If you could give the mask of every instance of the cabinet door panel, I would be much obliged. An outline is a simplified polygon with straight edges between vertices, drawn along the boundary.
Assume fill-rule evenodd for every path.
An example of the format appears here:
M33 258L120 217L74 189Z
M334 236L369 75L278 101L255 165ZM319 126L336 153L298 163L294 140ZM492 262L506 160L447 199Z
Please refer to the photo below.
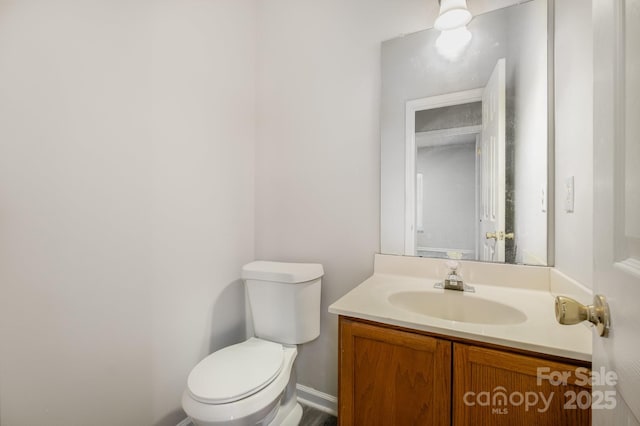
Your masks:
M340 374L339 397L339 421L341 425L391 426L422 425L450 425L451 369L451 342L391 329L386 329L341 318L340 323Z
M588 370L567 364L456 343L454 347L454 382L453 397L454 411L453 418L455 426L473 425L502 426L521 425L550 426L591 425L591 412L589 408L584 408L591 400L591 389L587 379ZM552 384L549 378L557 383Z

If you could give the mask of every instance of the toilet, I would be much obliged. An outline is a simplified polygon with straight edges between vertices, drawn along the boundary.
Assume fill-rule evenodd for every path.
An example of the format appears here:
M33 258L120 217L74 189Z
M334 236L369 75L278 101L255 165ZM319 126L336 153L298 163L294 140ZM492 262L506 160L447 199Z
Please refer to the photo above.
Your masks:
M243 266L241 277L245 281L254 325L254 336L241 343L226 347L209 355L194 367L188 377L187 386L182 398L182 407L196 426L234 425L298 425L302 415L302 409L297 400L295 366L298 345L318 338L320 327L320 308L321 278L324 272L321 264L256 261Z

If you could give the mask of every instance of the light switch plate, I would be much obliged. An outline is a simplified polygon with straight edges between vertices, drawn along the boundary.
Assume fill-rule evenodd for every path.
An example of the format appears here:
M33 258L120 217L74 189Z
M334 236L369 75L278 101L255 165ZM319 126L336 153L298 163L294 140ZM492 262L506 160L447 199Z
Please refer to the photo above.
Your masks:
M565 212L570 213L574 213L574 176L571 176L565 179Z

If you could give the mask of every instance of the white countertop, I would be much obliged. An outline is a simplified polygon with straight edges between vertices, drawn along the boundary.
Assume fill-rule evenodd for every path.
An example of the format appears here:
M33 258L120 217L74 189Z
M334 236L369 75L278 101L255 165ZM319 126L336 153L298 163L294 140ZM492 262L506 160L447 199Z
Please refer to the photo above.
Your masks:
M477 297L508 305L525 313L527 318L523 323L504 325L482 324L447 320L417 313L392 305L388 299L391 294L407 291L421 291L437 293L453 291L433 288L434 284L442 280L377 272L330 306L329 312L336 314L455 337L585 361L591 361L592 341L592 332L589 325L581 324L567 326L556 323L554 308L554 296L546 289L525 287L513 288L502 285L497 286L472 283L466 283L475 287L475 293L465 293L465 297Z

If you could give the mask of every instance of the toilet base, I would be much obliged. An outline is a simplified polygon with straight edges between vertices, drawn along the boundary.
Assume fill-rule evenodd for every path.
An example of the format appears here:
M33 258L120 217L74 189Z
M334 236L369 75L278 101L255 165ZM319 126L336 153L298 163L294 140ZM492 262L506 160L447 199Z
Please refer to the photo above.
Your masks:
M283 393L277 413L273 420L267 424L270 426L298 426L302 417L302 408L297 399L297 387L296 389L297 377L295 368L292 368L287 386Z
M287 413L286 411L281 408L276 416L269 426L298 426L302 418L303 410L300 404L296 403L292 410Z

